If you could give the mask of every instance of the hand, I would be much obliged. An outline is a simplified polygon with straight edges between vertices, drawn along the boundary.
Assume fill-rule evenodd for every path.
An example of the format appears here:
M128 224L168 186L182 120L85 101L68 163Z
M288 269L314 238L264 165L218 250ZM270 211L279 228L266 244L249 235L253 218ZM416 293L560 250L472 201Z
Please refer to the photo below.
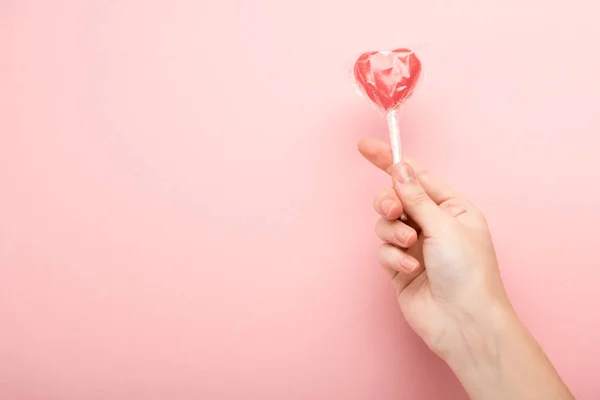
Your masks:
M448 363L472 399L483 400L501 399L522 400L569 400L573 397L556 372L542 350L515 314L504 289L492 240L485 218L473 204L430 173L410 161L393 165L390 147L376 140L367 139L359 142L359 150L366 159L392 176L393 187L382 190L377 196L373 207L382 216L376 225L376 233L384 242L379 252L380 262L390 275L396 291L398 303L408 323L433 351Z
M379 252L380 263L389 272L396 290L398 302L405 317L410 325L434 352L445 358L464 341L464 327L475 319L487 320L490 314L511 309L500 276L493 244L485 218L475 206L429 172L419 167L412 168L408 163L401 163L393 167L390 147L379 141L367 139L360 142L359 149L365 158L376 166L392 175L393 187L381 191L376 198L374 208L382 216L376 225L376 233L384 242ZM404 211L410 218L404 221L398 219Z

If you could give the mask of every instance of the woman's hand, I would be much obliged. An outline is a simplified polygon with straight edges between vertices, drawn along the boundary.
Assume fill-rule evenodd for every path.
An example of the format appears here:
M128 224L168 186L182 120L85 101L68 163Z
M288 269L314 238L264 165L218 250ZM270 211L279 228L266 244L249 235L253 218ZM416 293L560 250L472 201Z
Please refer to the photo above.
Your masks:
M393 166L389 147L381 142L373 140L364 140L359 143L359 150L370 162L392 175L394 188L384 189L377 195L374 206L381 217L376 226L376 233L384 242L379 252L380 263L389 272L395 287L399 304L409 324L434 352L445 358L464 340L463 328L473 320L486 319L492 314L502 312L510 307L499 274L495 252L485 218L475 206L426 170L403 163ZM403 211L410 217L405 221L399 219Z
M513 311L503 286L491 236L484 216L474 205L432 174L411 162L393 165L390 147L377 140L367 139L359 142L359 150L366 159L392 176L393 187L382 190L375 198L374 208L381 216L376 225L376 233L384 243L379 250L379 261L389 273L395 288L399 305L408 323L433 351L446 361L456 373L470 395L477 399L572 399L570 394L535 341L528 333Z

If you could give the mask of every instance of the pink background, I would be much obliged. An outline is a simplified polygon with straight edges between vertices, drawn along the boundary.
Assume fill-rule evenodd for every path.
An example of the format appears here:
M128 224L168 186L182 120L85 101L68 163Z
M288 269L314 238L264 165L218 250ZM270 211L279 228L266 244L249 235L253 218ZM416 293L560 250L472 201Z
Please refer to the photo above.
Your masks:
M516 307L579 399L597 399L600 394L600 315L597 311L600 156L599 6L592 1L512 0L341 1L303 0L40 1L0 0L0 398L8 400L183 399L462 399L466 397L448 369L406 328L385 275L377 266L371 202L376 190L389 182L359 157L354 144L362 136L386 137L385 122L351 87L350 64L362 51L406 45L416 47L428 72L404 115L405 151L446 178L475 201L490 218L507 286Z

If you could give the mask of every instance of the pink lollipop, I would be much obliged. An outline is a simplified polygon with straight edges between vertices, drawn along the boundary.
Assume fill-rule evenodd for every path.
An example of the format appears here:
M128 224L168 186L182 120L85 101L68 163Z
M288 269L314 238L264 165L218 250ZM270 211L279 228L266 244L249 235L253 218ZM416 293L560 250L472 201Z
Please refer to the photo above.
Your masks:
M355 79L358 85L371 101L386 113L390 135L394 163L400 162L402 158L398 114L400 107L411 95L417 83L421 73L421 63L414 53L408 49L397 49L390 51L375 51L362 54L355 63L354 70Z

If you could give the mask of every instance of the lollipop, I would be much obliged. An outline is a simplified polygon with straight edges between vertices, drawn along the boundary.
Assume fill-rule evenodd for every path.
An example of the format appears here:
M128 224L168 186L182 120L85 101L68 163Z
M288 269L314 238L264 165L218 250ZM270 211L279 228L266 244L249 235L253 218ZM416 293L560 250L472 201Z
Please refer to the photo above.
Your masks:
M414 53L408 49L398 49L390 51L376 51L364 53L359 57L354 66L354 76L359 87L372 102L386 114L389 129L394 165L402 160L400 133L398 117L399 110L405 100L410 97L418 81L421 71L421 63Z

